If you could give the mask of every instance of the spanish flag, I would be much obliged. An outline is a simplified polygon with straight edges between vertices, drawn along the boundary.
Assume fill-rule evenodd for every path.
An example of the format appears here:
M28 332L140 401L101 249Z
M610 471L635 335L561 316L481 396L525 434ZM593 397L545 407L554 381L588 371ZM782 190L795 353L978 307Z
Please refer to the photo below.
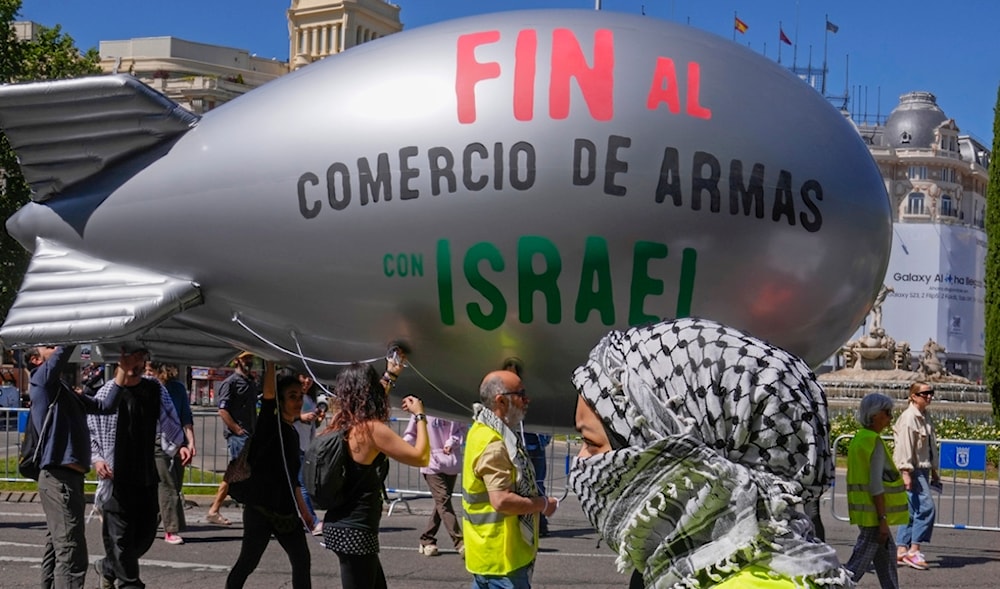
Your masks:
M748 28L749 28L747 24L739 18L734 16L734 26L735 30L742 34L745 34Z

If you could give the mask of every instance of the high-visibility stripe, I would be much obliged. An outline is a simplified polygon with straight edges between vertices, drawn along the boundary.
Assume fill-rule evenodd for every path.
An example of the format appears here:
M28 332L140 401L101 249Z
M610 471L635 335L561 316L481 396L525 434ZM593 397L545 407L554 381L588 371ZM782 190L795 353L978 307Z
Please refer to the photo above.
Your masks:
M466 491L468 490L463 489L462 494L463 500L464 500L471 505L480 504L489 502L489 495L488 491L480 493L473 493Z
M466 512L464 518L474 525L491 524L502 522L505 516L503 514L493 511L495 512L477 513L470 513Z
M862 512L877 512L876 508L874 504L848 503L848 509L850 510ZM891 513L908 512L908 505L886 505L886 514Z

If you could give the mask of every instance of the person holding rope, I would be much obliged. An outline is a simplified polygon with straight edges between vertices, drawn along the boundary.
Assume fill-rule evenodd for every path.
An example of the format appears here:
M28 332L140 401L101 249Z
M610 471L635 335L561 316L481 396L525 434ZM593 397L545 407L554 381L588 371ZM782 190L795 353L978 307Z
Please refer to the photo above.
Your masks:
M297 376L285 376L275 382L274 362L266 361L261 408L256 428L249 441L248 459L251 474L249 487L252 491L243 510L244 532L239 556L226 580L226 589L240 589L257 566L272 536L276 538L288 557L292 570L292 588L297 589L311 589L311 556L306 538L306 528L303 523L308 514L298 476L300 468L299 436L292 424L301 414L303 402L303 387ZM305 524L311 530L316 522L305 520Z
M338 374L333 391L340 408L327 431L341 430L346 432L345 439L349 447L345 488L346 500L326 512L323 528L324 545L336 554L340 562L341 582L344 589L384 589L387 584L379 557L378 533L382 512L385 479L388 473L388 459L392 458L408 466L425 467L429 464L430 454L426 417L422 401L414 396L403 397L402 408L414 415L417 422L414 445L410 445L388 425L390 409L389 394L404 366L405 352L395 347L387 357L387 367L381 378L371 365L353 363Z

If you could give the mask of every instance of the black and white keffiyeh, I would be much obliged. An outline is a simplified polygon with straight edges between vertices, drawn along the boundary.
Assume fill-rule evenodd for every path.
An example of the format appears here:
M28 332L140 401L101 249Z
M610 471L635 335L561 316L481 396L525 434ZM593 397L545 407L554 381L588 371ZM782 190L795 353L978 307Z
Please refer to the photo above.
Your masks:
M476 402L473 407L473 420L482 424L495 431L501 438L510 459L516 471L514 479L513 492L523 497L534 497L540 495L532 463L522 443L521 438L491 410ZM521 514L519 519L522 536L527 543L534 545L536 541L537 525L536 527L537 514Z
M579 392L601 418L610 437L624 441L624 448L574 461L570 482L591 522L618 555L617 564L621 572L641 571L647 588L710 586L753 563L792 579L796 585L853 586L831 547L813 538L810 520L793 508L804 499L818 497L835 473L829 442L826 398L810 369L799 358L743 332L704 319L683 319L607 334L592 351L586 364L575 370L573 381Z

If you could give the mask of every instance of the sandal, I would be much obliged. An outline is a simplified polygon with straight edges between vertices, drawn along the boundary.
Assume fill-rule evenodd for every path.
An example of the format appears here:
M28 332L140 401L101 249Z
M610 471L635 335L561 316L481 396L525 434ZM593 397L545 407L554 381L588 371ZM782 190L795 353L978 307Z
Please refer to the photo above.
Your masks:
M206 521L210 523L218 525L227 526L231 525L231 521L226 518L219 513L208 513L206 517Z

